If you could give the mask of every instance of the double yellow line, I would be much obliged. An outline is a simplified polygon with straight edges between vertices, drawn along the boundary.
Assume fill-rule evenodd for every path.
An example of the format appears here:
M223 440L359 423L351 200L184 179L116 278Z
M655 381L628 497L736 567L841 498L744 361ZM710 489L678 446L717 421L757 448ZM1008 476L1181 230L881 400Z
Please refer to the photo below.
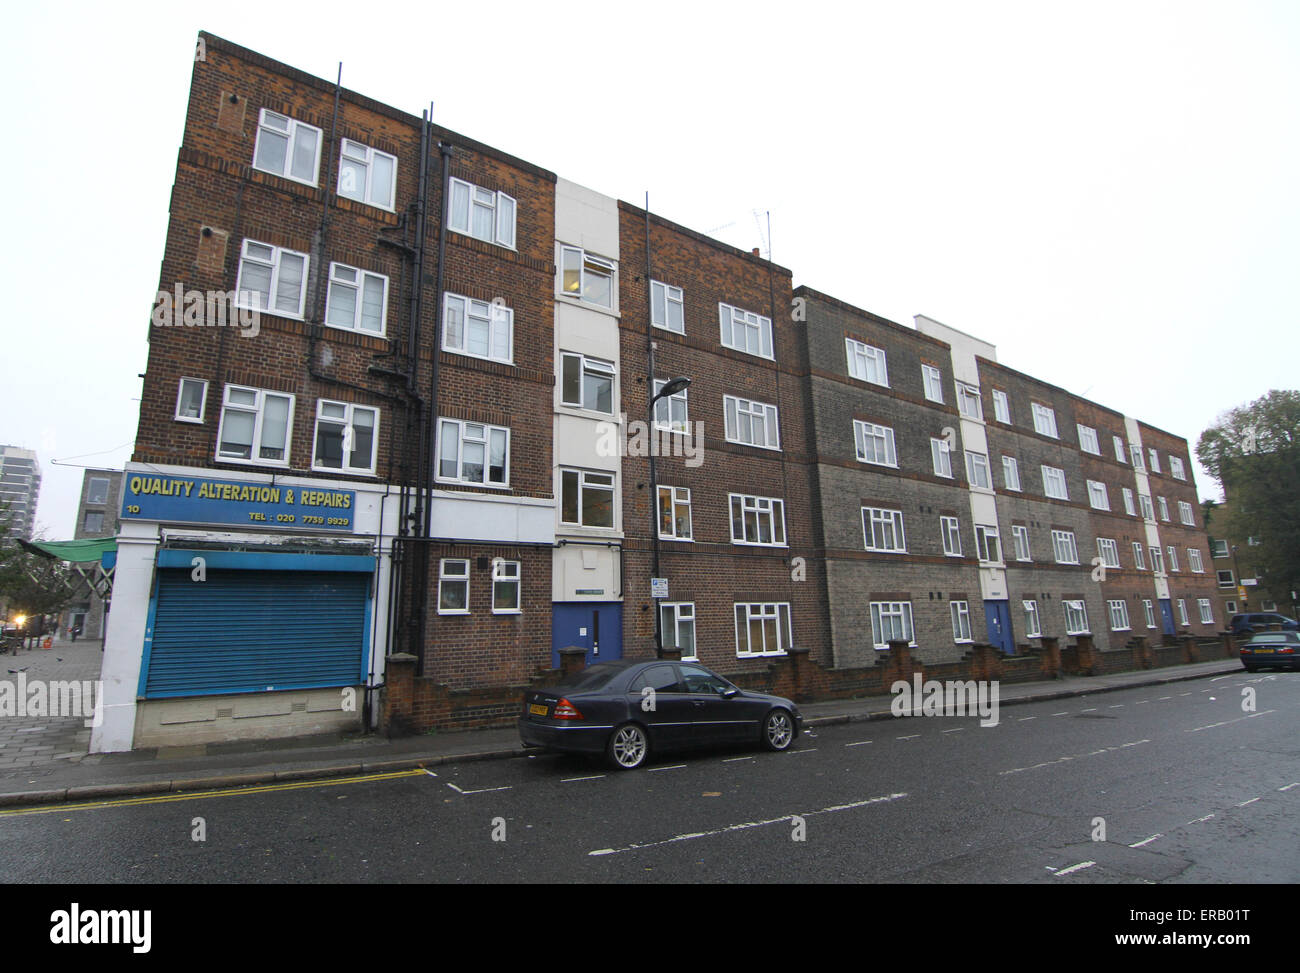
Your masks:
M159 795L24 808L0 809L0 817L29 815L166 803L232 796L244 796L294 790L397 779L425 775L424 769L417 768L409 770L360 776L253 786Z

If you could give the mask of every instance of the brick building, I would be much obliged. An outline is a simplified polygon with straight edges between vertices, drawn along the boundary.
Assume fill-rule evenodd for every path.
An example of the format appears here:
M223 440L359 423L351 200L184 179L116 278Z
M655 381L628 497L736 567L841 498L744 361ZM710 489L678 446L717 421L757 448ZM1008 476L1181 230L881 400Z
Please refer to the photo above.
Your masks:
M79 501L74 539L112 538L118 534L123 471L108 469L87 469L83 475L83 484ZM79 629L79 638L102 639L104 634L106 603L92 588L89 583L83 583L60 619L61 631L68 632L74 628ZM87 573L95 571L96 564L87 564L82 567Z

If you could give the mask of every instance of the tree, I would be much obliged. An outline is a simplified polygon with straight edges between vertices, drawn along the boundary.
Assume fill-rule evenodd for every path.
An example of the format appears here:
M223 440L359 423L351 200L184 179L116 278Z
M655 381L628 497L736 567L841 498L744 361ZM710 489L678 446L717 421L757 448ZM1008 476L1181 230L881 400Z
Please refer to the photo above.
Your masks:
M11 521L6 505L0 505L0 598L11 617L20 614L30 617L44 616L62 611L74 597L81 582L66 566L63 562L33 553L21 547L17 538L10 529Z
M1227 511L1215 511L1216 536L1260 539L1252 553L1260 571L1273 591L1293 591L1300 580L1300 390L1272 391L1257 400L1224 413L1200 437L1196 447L1197 458L1223 488Z

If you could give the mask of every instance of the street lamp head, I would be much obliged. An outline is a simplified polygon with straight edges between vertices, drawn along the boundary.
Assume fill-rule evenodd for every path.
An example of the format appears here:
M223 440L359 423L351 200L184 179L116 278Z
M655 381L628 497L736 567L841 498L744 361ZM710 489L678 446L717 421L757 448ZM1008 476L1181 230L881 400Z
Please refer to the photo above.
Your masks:
M651 401L653 403L661 398L667 397L676 394L689 386L692 380L688 377L684 376L679 376L668 381L659 392L654 395Z

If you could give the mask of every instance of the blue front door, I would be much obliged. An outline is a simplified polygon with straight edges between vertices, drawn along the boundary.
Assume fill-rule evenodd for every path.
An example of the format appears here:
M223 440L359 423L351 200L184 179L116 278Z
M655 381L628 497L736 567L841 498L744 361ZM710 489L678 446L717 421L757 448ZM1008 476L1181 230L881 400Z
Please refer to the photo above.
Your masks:
M1009 602L1005 600L985 602L986 622L989 644L1008 654L1015 654L1015 646L1010 619Z
M552 665L559 668L559 649L573 646L586 648L586 666L596 662L622 659L622 603L569 602L553 604L552 637Z
M1172 607L1170 599L1165 599L1160 599L1160 603L1163 625L1163 631L1165 635L1175 635L1175 628Z

